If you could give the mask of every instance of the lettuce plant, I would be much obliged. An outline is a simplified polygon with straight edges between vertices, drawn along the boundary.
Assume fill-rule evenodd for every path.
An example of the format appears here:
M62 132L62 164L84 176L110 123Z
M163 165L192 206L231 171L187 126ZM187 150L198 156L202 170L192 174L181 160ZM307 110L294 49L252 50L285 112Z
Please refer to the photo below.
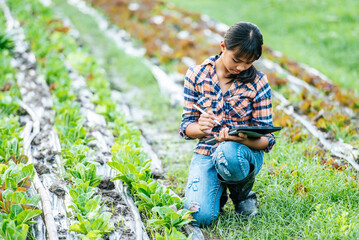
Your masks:
M92 213L95 213L91 215L95 215L99 212L101 204L101 197L100 195L96 195L95 189L89 185L91 181L86 181L88 182L81 183L75 186L74 187L74 188L69 191L69 193L72 199L72 205L69 207L76 211L75 212L79 213L83 216L87 216Z
M168 229L176 228L179 229L184 225L194 221L192 216L190 215L192 212L186 209L183 209L176 211L172 208L168 206L164 206L160 207L155 207L151 210L158 214L158 216L161 218L157 219L152 219L148 220L149 224L164 226Z
M151 209L154 207L169 206L173 206L177 209L182 208L184 203L179 197L174 195L175 194L170 193L169 189L164 187L158 182L153 180L146 181L148 182L141 181L138 183L133 183L134 188L137 190L135 195L139 200L136 202L140 210L141 209Z
M117 154L113 155L112 162L108 162L108 165L119 172L113 180L121 180L127 184L132 191L132 183L134 182L147 181L150 177L151 173L150 166L151 160L144 161L144 157L141 154L141 149L136 147L132 143L122 145L115 143L112 148L112 151L115 151Z
M163 236L159 236L161 235L157 233L156 236L156 240L191 240L192 238L192 234L191 234L187 237L182 233L175 228L169 229L165 228L165 230L163 234Z
M97 165L89 163L86 167L83 163L77 163L76 165L71 168L68 168L67 171L71 174L72 178L71 177L72 181L76 185L87 182L89 182L89 186L96 187L101 181L101 176L96 174L96 166Z
M105 212L94 218L90 218L92 219L87 220L79 214L77 214L77 218L79 222L74 224L70 226L69 230L72 231L82 234L81 237L83 239L90 239L88 240L97 239L103 239L103 235L111 232L114 227L110 226L109 221L111 217L111 213L107 212Z
M0 214L0 235L3 239L8 240L26 240L29 228L28 224L23 224L17 225L15 221L11 219L9 215L5 214Z

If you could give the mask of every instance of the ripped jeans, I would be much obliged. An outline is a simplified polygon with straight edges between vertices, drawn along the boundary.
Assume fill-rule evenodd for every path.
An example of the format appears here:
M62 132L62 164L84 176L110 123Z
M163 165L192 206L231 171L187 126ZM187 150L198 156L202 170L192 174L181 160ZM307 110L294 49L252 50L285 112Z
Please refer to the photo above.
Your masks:
M224 189L224 186L217 177L217 172L226 181L239 181L245 178L249 173L249 163L252 163L255 167L255 173L257 175L263 164L263 151L253 150L242 144L230 141L226 141L221 143L220 143L214 153L210 156L194 153L189 170L188 179L185 195L186 199L185 208L194 212L192 215L195 220L192 225L199 226L207 226L218 217L220 205L220 198Z

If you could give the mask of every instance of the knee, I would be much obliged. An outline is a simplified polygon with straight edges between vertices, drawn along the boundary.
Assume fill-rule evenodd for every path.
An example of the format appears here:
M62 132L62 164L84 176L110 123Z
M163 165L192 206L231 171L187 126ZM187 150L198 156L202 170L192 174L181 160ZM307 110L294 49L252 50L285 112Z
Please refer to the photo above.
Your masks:
M231 156L235 158L247 159L247 160L251 158L252 151L250 148L243 144L231 141L227 141L222 143L218 146L221 151L227 156Z
M251 157L252 151L250 148L243 144L231 141L225 141L227 142L222 142L218 147L217 152L221 152L226 158L229 161L234 163L238 161L239 160L244 160L248 161Z
M247 176L249 171L249 164L247 148L250 152L250 149L244 145L239 143L228 141L230 142L224 142L219 145L216 151L215 160L215 164L218 172L222 177L226 181L239 181Z
M211 212L210 211L206 211L206 208L198 203L196 202L190 202L192 203L187 202L184 207L189 210L193 212L192 215L192 216L195 221L191 223L195 226L204 227L205 227L210 225L214 219Z

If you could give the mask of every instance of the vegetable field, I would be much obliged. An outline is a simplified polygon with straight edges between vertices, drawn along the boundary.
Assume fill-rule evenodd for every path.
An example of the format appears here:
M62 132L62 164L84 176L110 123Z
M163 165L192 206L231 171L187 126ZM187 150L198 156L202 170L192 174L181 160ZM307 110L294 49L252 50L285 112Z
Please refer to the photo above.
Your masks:
M259 216L245 221L236 217L232 203L227 203L225 210L210 227L200 229L191 225L191 212L183 208L187 172L195 142L182 140L177 132L180 124L184 74L189 66L200 63L209 56L219 53L219 44L228 26L206 15L176 6L166 1L84 0L0 0L0 180L0 238L5 239L291 239L357 239L359 235L357 206L359 198L357 173L359 169L359 89L347 89L310 66L301 63L266 45L262 58L255 63L256 67L268 75L273 94L274 125L284 127L277 135L277 144L267 156L253 188L259 195Z

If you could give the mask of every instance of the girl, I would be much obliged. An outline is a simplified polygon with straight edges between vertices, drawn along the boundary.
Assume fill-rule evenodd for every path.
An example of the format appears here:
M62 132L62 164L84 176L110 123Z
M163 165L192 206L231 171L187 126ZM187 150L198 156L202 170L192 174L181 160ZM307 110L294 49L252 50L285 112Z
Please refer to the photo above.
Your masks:
M248 138L246 134L240 132L236 137L228 134L229 129L239 126L272 126L271 90L266 75L259 71L253 66L253 62L261 57L262 51L263 37L257 26L251 23L239 22L230 28L225 35L224 40L220 42L221 53L207 59L200 65L189 68L185 76L184 91L184 102L180 135L186 139L201 139L208 136L214 136L219 142L214 145L198 142L195 148L188 176L188 181L185 194L187 201L184 207L193 211L194 225L201 226L207 226L218 217L218 213L227 200L226 188L228 188L237 213L246 216L253 216L257 214L255 193L251 191L255 178L263 164L263 153L271 150L275 143L275 137L271 134L258 138ZM207 113L202 114L193 106L196 105Z

